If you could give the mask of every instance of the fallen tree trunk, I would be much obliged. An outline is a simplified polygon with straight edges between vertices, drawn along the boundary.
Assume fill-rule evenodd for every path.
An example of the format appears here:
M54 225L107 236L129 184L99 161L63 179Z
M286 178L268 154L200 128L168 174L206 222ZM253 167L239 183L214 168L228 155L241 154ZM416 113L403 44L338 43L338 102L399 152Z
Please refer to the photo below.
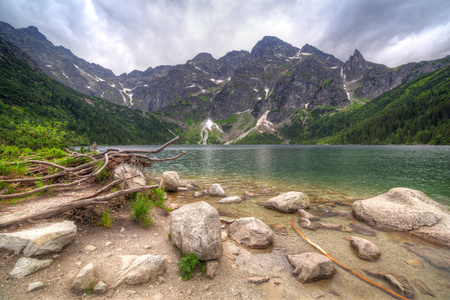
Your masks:
M125 190L115 192L104 196L100 196L76 201L69 202L63 205L48 209L44 211L40 212L32 213L12 220L6 221L0 221L0 228L21 223L29 220L33 220L46 218L62 213L71 209L84 207L92 205L107 204L109 200L113 199L120 196L133 193L147 191L158 187L160 185L153 185L151 186L146 186Z

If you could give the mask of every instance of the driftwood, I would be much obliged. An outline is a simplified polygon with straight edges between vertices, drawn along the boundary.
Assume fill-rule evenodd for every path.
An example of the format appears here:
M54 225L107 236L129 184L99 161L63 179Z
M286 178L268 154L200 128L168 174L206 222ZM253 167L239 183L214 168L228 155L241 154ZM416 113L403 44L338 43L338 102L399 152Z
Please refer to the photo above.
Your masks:
M0 200L24 197L56 188L69 188L75 186L84 184L99 175L103 170L107 169L111 171L120 163L129 163L141 168L150 167L156 162L173 160L178 158L185 154L184 150L177 156L168 158L160 159L153 158L149 155L161 152L168 146L178 140L178 136L155 150L131 150L109 149L103 152L98 152L90 155L67 151L75 158L86 157L92 161L73 167L65 167L55 163L37 160L29 160L20 163L23 164L30 164L30 168L36 169L36 166L50 166L59 170L59 172L41 177L32 177L8 179L3 179L4 183L40 182L44 183L50 179L61 178L65 182L46 185L26 191L20 193L0 195ZM35 212L28 215L5 222L0 221L0 227L12 225L28 220L44 218L67 211L74 208L79 208L91 205L103 204L107 201L119 196L137 192L147 191L158 187L157 185L149 186L145 186L137 188L118 191L114 193L97 196L108 191L114 186L126 179L119 179L109 183L105 186L99 188L89 195L77 198L69 202L42 212Z

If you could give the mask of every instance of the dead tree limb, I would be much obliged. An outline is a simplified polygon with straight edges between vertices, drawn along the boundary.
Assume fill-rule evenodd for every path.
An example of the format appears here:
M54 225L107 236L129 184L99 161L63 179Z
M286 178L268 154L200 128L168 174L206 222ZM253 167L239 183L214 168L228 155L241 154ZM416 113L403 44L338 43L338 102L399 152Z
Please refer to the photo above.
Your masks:
M29 214L12 220L6 221L0 221L0 228L3 227L13 225L24 222L28 220L33 220L46 218L62 213L71 209L84 207L92 205L105 204L110 200L122 195L145 191L159 187L157 185L153 185L151 186L146 186L125 190L119 191L103 196L95 197L73 202L70 202L60 206L49 208L44 211Z

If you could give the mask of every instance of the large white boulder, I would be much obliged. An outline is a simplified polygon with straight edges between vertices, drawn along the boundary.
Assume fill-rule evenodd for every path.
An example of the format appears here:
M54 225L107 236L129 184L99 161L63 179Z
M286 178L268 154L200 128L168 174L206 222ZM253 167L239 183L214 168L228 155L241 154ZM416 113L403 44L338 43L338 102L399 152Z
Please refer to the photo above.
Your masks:
M64 221L59 223L55 223L48 227L33 229L10 233L0 233L0 248L6 248L12 250L17 254L23 250L24 256L30 256L39 255L52 252L58 252L75 238L77 230L76 225L71 221Z
M383 229L401 231L405 231L435 243L441 244L450 247L450 215L449 210L433 200L420 191L406 188L394 188L386 193L370 199L355 201L352 207L354 216L376 227Z
M146 181L145 177L141 171L135 166L130 164L124 163L122 163L116 167L113 174L114 179L118 179L122 178L127 179L125 183L125 188L130 189L144 186L146 185Z
M221 258L223 251L221 232L221 225L218 211L206 202L202 201L185 205L178 209L171 212L170 216L171 236L172 243L176 245L184 254L195 253L199 259L204 261Z

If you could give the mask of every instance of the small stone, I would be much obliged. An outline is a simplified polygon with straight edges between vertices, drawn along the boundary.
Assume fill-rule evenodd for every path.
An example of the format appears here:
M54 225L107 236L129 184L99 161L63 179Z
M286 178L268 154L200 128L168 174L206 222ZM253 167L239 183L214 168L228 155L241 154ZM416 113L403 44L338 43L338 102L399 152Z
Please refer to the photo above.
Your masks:
M32 282L34 283L30 283L28 287L27 292L31 292L39 289L45 286L44 285L42 282Z
M16 263L14 268L9 274L17 278L21 278L33 273L41 269L49 266L53 261L52 259L40 260L32 258L25 257L21 257Z
M358 257L365 260L371 261L375 260L379 258L381 254L381 252L376 245L369 241L362 238L356 237L352 237L350 240L351 245L356 251Z
M222 241L226 241L228 237L228 235L226 231L222 230L221 233L221 235Z
M145 245L144 248L146 249L150 249L153 247L149 245Z
M206 262L206 272L205 277L208 278L212 279L218 272L217 273L219 265L219 264L218 260L211 260Z
M125 230L123 227L121 227L120 231L122 234Z
M225 197L226 195L226 194L220 184L212 184L209 190L209 195L215 197Z
M79 261L74 264L77 266L81 266L82 262L80 261Z
M74 281L73 280L72 286L71 288L73 292L80 294L84 293L93 282L94 282L95 278L94 271L94 267L92 263L90 263L84 267L78 274Z
M106 284L102 281L99 281L95 286L93 290L95 294L102 294L106 292L108 288Z
M269 281L270 277L266 276L257 276L253 277L247 278L247 281L251 283L257 284L261 284L265 282Z
M110 247L108 246L112 245L112 242L108 241L107 243L106 241L105 247Z
M190 296L192 295L192 289L188 289L186 293L189 297Z
M406 263L410 265L418 267L423 268L423 265L421 261L412 259L407 259L409 260L405 260Z
M230 197L224 198L218 201L219 204L229 204L238 203L242 202L242 198L238 196L232 196L234 197Z
M285 236L289 234L288 233L286 229L283 225L277 224L271 224L270 226L275 232L276 233L279 235Z
M57 254L53 256L53 259L59 258L60 256L61 255Z
M96 247L92 245L89 245L85 247L85 250L90 251L95 251L97 248Z

